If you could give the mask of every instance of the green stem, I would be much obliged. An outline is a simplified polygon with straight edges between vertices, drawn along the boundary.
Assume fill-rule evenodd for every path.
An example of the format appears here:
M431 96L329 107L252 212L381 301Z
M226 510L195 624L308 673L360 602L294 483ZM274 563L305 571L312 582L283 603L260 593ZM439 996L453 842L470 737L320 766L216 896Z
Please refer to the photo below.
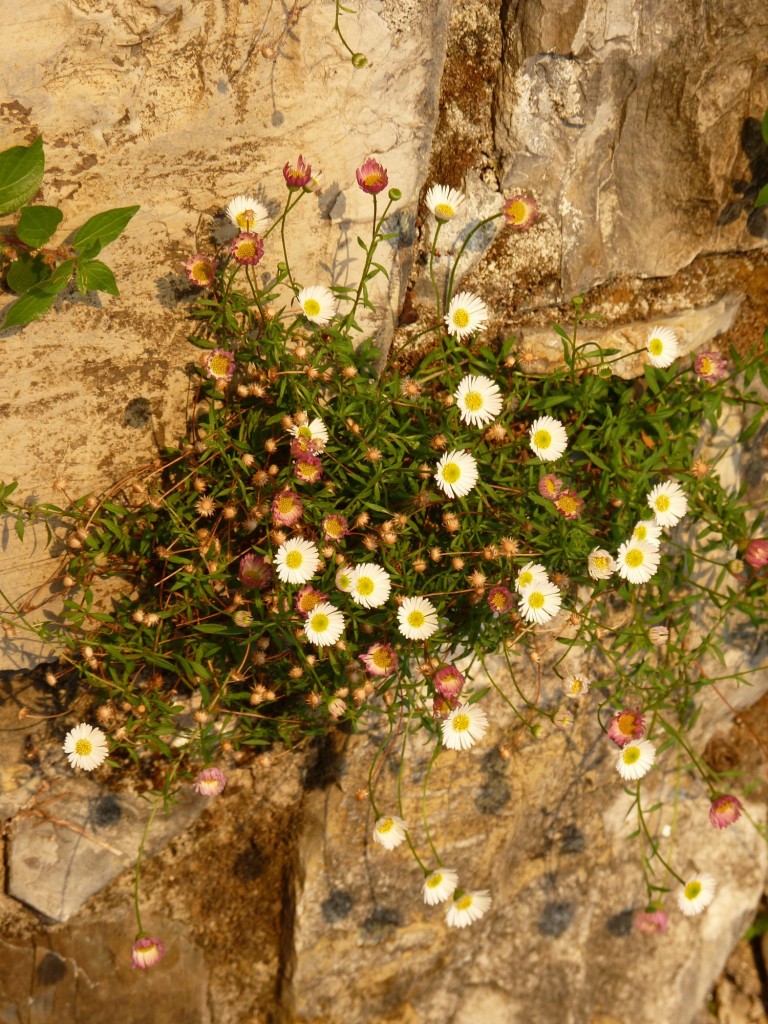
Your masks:
M437 317L439 323L441 317L441 299L439 289L434 272L434 260L438 238L442 227L445 222L438 219L436 229L433 237L430 251L429 268L429 274L435 293Z
M453 288L456 271L460 260L468 244L473 236L485 225L503 216L503 212L499 212L479 222L467 235L456 257L449 277L445 301L445 307L447 308L453 293Z
M138 929L137 939L147 935L143 928L140 912L140 905L139 901L141 866L142 858L145 845L150 829L162 798L159 795L155 800L152 810L144 830L138 851L135 872L134 895L134 906Z

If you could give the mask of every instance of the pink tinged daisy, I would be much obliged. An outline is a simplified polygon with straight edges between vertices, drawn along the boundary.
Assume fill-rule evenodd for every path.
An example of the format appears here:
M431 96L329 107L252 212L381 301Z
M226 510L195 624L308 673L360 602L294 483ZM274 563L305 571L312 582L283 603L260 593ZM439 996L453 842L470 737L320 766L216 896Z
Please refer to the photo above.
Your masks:
M636 541L630 540L623 543L620 547L617 554L617 571L622 578L633 584L641 584L647 582L657 571L660 559L659 547L644 541Z
M725 377L728 372L728 365L727 360L723 359L719 352L713 351L702 353L696 357L694 364L694 371L699 378L708 383L713 383Z
M248 553L240 559L238 570L238 578L241 584L247 587L262 589L266 588L270 583L272 578L272 568L263 556Z
M630 709L624 709L613 716L607 730L608 737L619 746L623 747L633 741L641 739L645 733L644 716L638 711Z
M495 617L505 614L511 610L512 604L512 595L509 589L503 586L493 586L489 591L487 597L487 602Z
M292 527L301 519L303 511L303 505L299 495L289 490L278 493L273 500L271 509L273 522L278 525Z
M316 606L306 619L304 626L304 632L310 642L320 647L332 645L339 640L344 630L344 618L341 612L328 602L322 602Z
M489 891L470 891L458 889L454 895L454 899L448 907L446 913L446 922L449 927L463 928L482 918L490 908L492 900Z
M209 287L213 284L215 277L216 264L213 258L200 254L196 254L185 262L185 272L188 279L194 284L199 287Z
M649 935L666 932L668 927L669 920L669 916L662 908L657 910L639 911L635 913L633 922L635 929L644 934Z
M387 187L388 181L388 177L386 169L377 161L369 156L356 171L356 176L358 185L364 192L374 195L379 193Z
M544 498L552 500L558 498L563 488L563 482L555 474L545 474L540 478L537 489L539 494Z
M97 727L93 727L85 723L80 723L68 732L63 747L70 763L71 767L91 771L100 766L108 756L108 746L105 734Z
M231 201L226 210L227 215L232 223L238 227L241 232L261 234L269 223L269 215L264 205L254 198L247 195L240 195Z
M133 969L148 969L154 966L162 959L165 954L165 946L159 939L147 936L142 936L137 939L132 948L131 960Z
M648 636L651 643L655 646L662 646L668 642L669 636L669 631L667 627L661 626L653 626L648 631Z
M679 346L676 333L672 329L663 327L653 327L649 333L646 344L649 361L653 367L666 368L673 363L679 352Z
M298 481L311 484L318 482L322 476L322 462L317 456L310 454L302 454L295 459L294 466L294 474Z
M304 584L308 582L317 570L320 564L320 555L317 547L313 542L298 538L292 538L280 546L275 557L275 566L278 576L283 583Z
M312 286L302 289L297 296L297 300L305 317L313 323L320 325L326 325L336 313L337 304L333 294L326 286Z
M548 581L538 581L523 591L521 595L520 611L526 621L543 624L553 618L561 608L561 593L557 586Z
M343 538L349 531L348 523L345 517L337 514L330 514L323 519L322 526L325 540L333 541L337 541Z
M661 526L657 524L655 520L641 520L636 525L631 536L631 540L644 541L651 544L659 545L661 540L662 533Z
M729 794L724 794L714 799L711 804L709 814L710 822L714 828L722 829L727 827L736 822L741 815L743 808L741 801L733 795Z
M519 231L526 230L532 226L538 215L537 204L531 195L521 193L512 196L505 200L503 208L504 217L507 225Z
M283 172L284 178L289 189L296 190L307 187L312 182L312 166L305 162L302 155L299 155L297 161L292 165L289 161L284 165Z
M448 749L459 750L468 749L484 735L488 727L488 720L484 711L476 704L463 704L455 708L441 725L443 743Z
M328 595L317 590L309 584L299 590L296 597L295 604L297 611L305 618L321 603L327 600Z
M554 505L558 513L568 520L574 520L579 518L582 509L584 505L584 500L575 492L569 489L565 489L554 501Z
M426 205L432 214L440 221L447 221L455 217L459 209L465 200L464 195L451 187L442 185L434 185L428 191L425 198Z
M408 827L405 821L401 818L397 816L383 816L378 819L373 830L373 840L389 850L393 849L399 845L405 840Z
M323 421L319 418L315 418L308 423L291 427L289 431L294 437L309 440L314 447L314 450L321 450L327 445L329 438L327 429Z
M701 873L689 880L679 891L677 897L677 905L685 916L695 916L707 908L713 901L717 886L715 878L707 873Z
M600 548L594 548L588 557L587 569L590 577L595 580L604 580L609 578L615 570L615 563L613 558L607 550Z
M748 563L756 572L764 568L768 565L768 539L761 539L757 538L750 541L744 553L744 561Z
M518 572L515 582L515 589L521 594L536 584L544 583L548 583L548 576L545 567L539 563L528 562Z
M444 319L449 334L456 337L460 340L486 328L488 317L487 306L480 298L469 292L460 292L452 298Z
M568 443L567 434L564 426L560 421L548 416L544 416L535 420L529 429L529 441L531 449L537 457L544 461L553 461L559 458L564 454Z
M398 610L398 627L402 635L411 640L419 640L426 639L434 634L438 628L438 612L428 599L420 597L406 597Z
M369 673L374 676L385 677L397 671L398 661L397 654L389 643L373 643L365 654L361 655L360 659Z
M454 395L463 422L476 426L482 426L491 422L497 418L502 409L503 401L499 387L494 381L487 377L469 375L464 377Z
M477 464L472 455L465 451L453 450L444 454L438 463L434 475L437 484L449 498L462 497L469 493L476 485L478 478Z
M433 678L433 683L436 691L444 700L455 700L461 692L466 682L465 677L453 666L443 666L436 671Z
M454 870L443 868L438 868L426 876L422 889L425 904L434 906L445 901L453 896L458 884L458 873Z
M564 692L566 696L576 699L584 697L589 690L590 686L590 682L582 675L577 673L572 675L565 680L563 687Z
M235 360L233 352L216 348L206 355L204 366L205 366L206 377L215 379L221 381L227 381L231 379L234 373L235 367Z
M263 256L264 248L263 242L259 235L251 232L246 232L237 236L230 245L229 251L235 261L239 265L256 266Z
M647 500L648 505L652 508L656 522L661 528L674 527L687 513L687 499L680 485L672 481L669 481L655 486L648 495Z
M629 742L622 749L618 757L616 765L617 770L624 780L633 781L640 779L648 772L655 762L656 751L654 746L649 740L641 739Z
M212 797L220 795L226 786L228 780L226 775L222 770L217 767L208 767L199 772L194 782L194 789L197 794L207 797Z
M375 608L384 604L389 596L391 588L390 576L381 566L371 563L356 566L351 574L349 594L355 603L364 607Z

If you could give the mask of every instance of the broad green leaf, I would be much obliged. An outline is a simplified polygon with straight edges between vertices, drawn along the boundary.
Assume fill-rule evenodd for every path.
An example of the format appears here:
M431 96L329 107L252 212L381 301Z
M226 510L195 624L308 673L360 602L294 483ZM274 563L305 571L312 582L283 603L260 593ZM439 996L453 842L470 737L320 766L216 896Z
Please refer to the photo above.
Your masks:
M6 277L6 283L10 289L20 295L33 286L41 283L51 277L51 267L45 263L40 255L34 257L27 253L22 253L16 260L9 265Z
M17 229L18 238L29 246L37 248L46 244L50 239L63 218L62 212L56 207L40 205L42 206L27 206L22 209Z
M7 309L1 325L2 329L18 326L22 326L35 320L48 311L55 301L57 292L46 285L36 285L31 288L20 298L11 304Z
M139 210L139 205L109 210L91 217L84 225L79 228L72 240L72 244L75 249L81 252L96 243L102 248L119 237L131 219Z
M768 184L765 184L760 190L757 196L754 204L756 208L762 207L768 204Z
M0 215L19 209L33 197L39 188L42 181L44 170L44 159L42 137L38 137L29 147L14 146L0 154Z
M85 294L88 290L101 291L115 296L119 294L114 275L110 268L99 260L87 260L79 262L77 270L77 286L81 294Z

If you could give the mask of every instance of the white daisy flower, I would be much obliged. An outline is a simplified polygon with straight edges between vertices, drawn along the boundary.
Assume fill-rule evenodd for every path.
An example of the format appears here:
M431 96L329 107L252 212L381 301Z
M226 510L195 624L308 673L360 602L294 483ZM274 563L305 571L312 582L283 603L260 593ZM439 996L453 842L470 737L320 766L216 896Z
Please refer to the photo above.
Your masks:
M531 426L529 432L530 446L536 456L545 461L553 461L561 457L567 448L568 440L566 431L564 426L560 421L549 416L544 416L535 420Z
M489 891L475 891L459 890L458 894L447 908L446 915L446 922L448 926L453 927L463 928L482 918L489 909L492 901Z
M341 612L328 602L319 602L310 612L304 624L304 631L309 641L320 647L332 645L338 641L344 630L344 618Z
M85 723L80 723L67 734L63 747L71 766L81 768L86 771L91 771L100 766L108 755L108 746L106 736L99 728L91 726Z
M499 387L494 381L487 377L468 375L463 378L454 396L463 422L476 426L480 426L494 421L501 411L503 402Z
M484 711L476 704L461 704L451 712L447 719L441 724L443 743L448 749L459 750L468 749L483 736L488 727L488 720Z
M464 195L451 187L442 185L433 185L428 191L425 198L426 205L430 211L438 220L445 221L452 219L465 200Z
M298 438L307 438L314 442L317 448L321 449L328 443L329 437L327 429L323 421L319 418L316 418L307 424L293 426L289 429L289 433Z
M335 575L335 584L337 588L343 592L349 592L351 589L352 577L354 570L346 565L342 565Z
M630 540L623 543L619 548L617 555L617 567L620 576L634 584L641 584L646 582L656 573L660 560L659 546L645 541Z
M673 363L679 352L679 347L676 333L672 329L663 327L653 327L650 332L646 344L649 361L653 367L664 368L668 367Z
M561 606L561 597L560 590L553 584L546 580L537 582L521 593L520 612L527 621L542 624L547 622L557 614Z
M302 289L297 296L297 300L305 317L313 323L320 325L326 325L336 313L337 305L336 300L332 292L326 286L312 286Z
M248 195L240 195L233 199L226 208L226 213L230 220L243 232L250 232L263 235L264 230L268 225L270 220L268 212L264 205L254 198Z
M538 563L528 562L518 572L515 582L515 589L521 594L535 584L548 582L548 577L547 572L544 566Z
M356 566L350 576L350 595L354 602L365 607L374 608L378 607L385 603L390 594L391 584L389 575L381 566L371 563Z
M425 639L432 635L438 628L438 612L429 600L421 597L407 597L403 602L398 610L398 620L399 630L406 638L416 640Z
M477 483L478 475L477 464L472 455L465 451L453 450L444 454L438 462L434 476L439 487L451 498L464 496L470 492Z
M577 673L571 675L564 681L563 690L566 696L576 699L580 699L589 691L590 683L583 675Z
M615 563L613 558L607 550L600 548L595 548L589 553L587 567L589 576L595 580L602 580L610 578L615 570Z
M399 845L404 841L408 826L402 818L395 816L385 816L378 819L375 825L373 833L373 837L376 842L388 849L393 849Z
M422 889L424 901L427 905L436 905L453 896L458 884L458 873L452 869L440 868L435 870L426 876Z
M275 556L274 565L279 578L283 583L303 584L309 581L315 573L320 563L320 556L317 546L312 542L299 538L292 538L280 546Z
M672 481L656 485L647 496L647 502L654 512L655 520L659 527L673 527L686 515L688 506L686 496L680 485Z
M680 910L687 916L697 915L707 908L712 902L716 891L717 885L715 878L707 873L701 873L692 878L682 887L677 896L677 903Z
M460 340L486 328L488 317L487 305L478 297L468 292L460 292L452 298L447 313L444 318L449 334L456 337Z
M640 541L644 541L650 544L660 545L661 536L661 527L653 520L641 520L636 525L631 536L631 540Z
M649 740L639 739L626 744L619 753L616 765L617 770L623 779L633 781L642 778L654 764L656 753L655 747Z

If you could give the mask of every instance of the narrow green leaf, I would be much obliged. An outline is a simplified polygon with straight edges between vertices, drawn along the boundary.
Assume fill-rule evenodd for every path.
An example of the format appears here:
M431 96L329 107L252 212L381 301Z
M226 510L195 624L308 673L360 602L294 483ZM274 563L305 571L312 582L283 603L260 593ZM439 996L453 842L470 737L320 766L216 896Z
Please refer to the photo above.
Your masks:
M763 117L761 127L763 140L766 146L768 146L768 108Z
M756 208L762 207L768 204L768 184L765 184L760 190L757 196L754 204Z
M0 215L19 209L33 197L39 188L42 181L44 170L44 159L42 137L38 137L29 147L16 146L0 153Z
M82 254L85 249L91 255L87 248L96 243L102 248L120 236L129 222L141 207L131 205L130 207L118 208L103 212L92 217L78 229L72 240L73 247Z
M45 245L50 239L63 218L62 211L55 207L41 205L39 206L27 206L22 209L17 229L18 238L30 246L37 248Z
M0 326L4 329L27 324L37 319L49 310L55 301L57 292L44 285L36 285L26 291L24 295L7 307L4 318Z
M15 524L15 531L20 541L24 539L24 522L21 516L17 516Z
M45 263L40 255L32 256L27 253L21 253L17 259L9 265L6 277L6 283L10 289L20 295L33 286L41 283L51 277L51 267Z
M119 292L114 275L110 268L99 260L86 260L79 262L77 269L77 286L82 295L90 290L103 292L117 296Z

